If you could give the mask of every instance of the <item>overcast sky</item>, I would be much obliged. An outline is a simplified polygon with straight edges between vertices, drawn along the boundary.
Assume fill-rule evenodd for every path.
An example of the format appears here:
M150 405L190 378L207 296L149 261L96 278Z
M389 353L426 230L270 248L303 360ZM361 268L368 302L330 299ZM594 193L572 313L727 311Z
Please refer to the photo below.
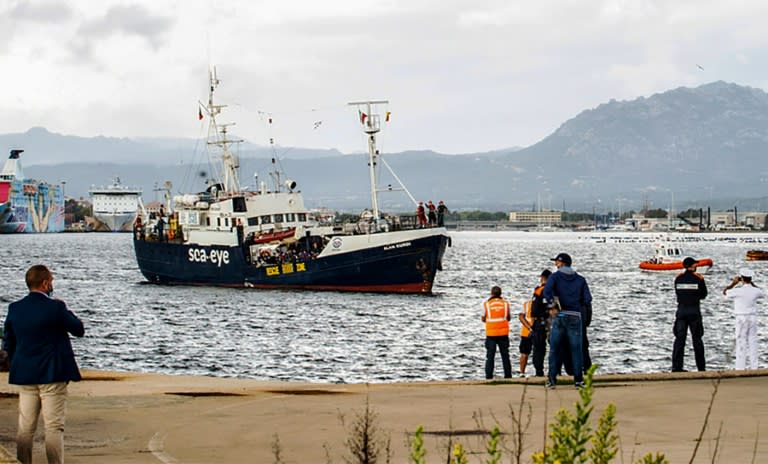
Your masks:
M222 121L236 121L235 133L259 145L273 138L278 145L339 149L346 152L365 150L356 111L345 103L365 99L388 99L392 117L381 138L383 151L430 149L445 153L465 153L532 145L554 131L564 121L613 98L624 100L677 88L720 80L767 89L768 2L757 0L664 0L514 0L271 0L4 0L0 5L0 133L23 132L34 126L70 135L198 137L207 130L197 119L197 100L207 100L207 68L215 64L222 83L217 94L220 103L231 105Z

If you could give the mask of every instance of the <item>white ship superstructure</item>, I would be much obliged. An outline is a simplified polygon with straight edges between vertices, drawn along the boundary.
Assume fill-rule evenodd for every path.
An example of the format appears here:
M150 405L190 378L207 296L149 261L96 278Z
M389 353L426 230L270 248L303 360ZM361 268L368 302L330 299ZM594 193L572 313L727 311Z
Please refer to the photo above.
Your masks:
M94 218L99 222L101 230L119 232L130 231L140 206L142 192L140 188L125 186L121 184L119 177L114 177L112 185L100 187L92 187L89 191L91 198Z

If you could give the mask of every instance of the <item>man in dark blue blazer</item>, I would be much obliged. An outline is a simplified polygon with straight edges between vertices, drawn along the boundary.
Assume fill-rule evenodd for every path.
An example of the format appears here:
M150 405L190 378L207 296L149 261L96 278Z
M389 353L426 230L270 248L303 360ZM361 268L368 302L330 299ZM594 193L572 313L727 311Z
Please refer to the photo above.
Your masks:
M48 464L63 462L63 434L65 419L67 385L68 381L77 381L81 379L68 333L81 338L84 334L84 326L80 319L71 312L63 301L51 298L53 290L53 273L44 265L34 265L27 271L25 279L30 292L26 297L9 305L8 314L4 324L5 337L3 344L10 358L9 384L19 385L19 427L17 437L17 458L23 464L31 464L33 440L38 418L42 410L45 429L45 445Z

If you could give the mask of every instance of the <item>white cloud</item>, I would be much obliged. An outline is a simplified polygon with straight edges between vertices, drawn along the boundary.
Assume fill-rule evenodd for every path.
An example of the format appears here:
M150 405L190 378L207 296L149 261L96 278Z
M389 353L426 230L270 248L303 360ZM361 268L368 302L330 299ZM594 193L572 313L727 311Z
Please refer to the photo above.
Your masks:
M0 9L0 63L3 67L0 124L4 132L23 131L34 125L69 134L129 136L147 135L198 136L200 129L195 117L197 100L206 98L206 68L217 63L223 83L219 92L239 133L258 144L273 138L283 145L337 147L347 151L364 149L353 110L344 105L351 100L388 98L394 117L382 139L386 150L433 149L449 153L472 152L534 143L583 110L613 99L629 99L681 86L723 80L761 87L765 84L764 19L768 4L745 0L725 3L712 1L610 0L470 1L460 0L353 0L305 1L190 0L186 1L106 0L16 1ZM274 125L266 126L258 111L274 113Z
M24 1L11 2L7 11L8 17L14 21L24 21L45 23L52 22L57 22L69 18L71 14L71 10L68 5L53 1L36 3Z

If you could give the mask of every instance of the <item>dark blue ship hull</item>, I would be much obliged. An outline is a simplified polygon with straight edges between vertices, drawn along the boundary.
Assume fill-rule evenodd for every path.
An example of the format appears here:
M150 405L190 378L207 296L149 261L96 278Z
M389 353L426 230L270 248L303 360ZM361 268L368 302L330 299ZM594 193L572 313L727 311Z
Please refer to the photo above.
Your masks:
M328 256L269 265L255 265L250 263L245 248L238 246L213 246L134 239L134 246L139 268L148 281L161 284L206 285L236 287L301 289L398 293L431 293L432 287L436 273L442 266L441 260L450 239L446 234L436 233L415 239L410 238L400 247L396 240L387 245L377 246ZM396 232L391 234L396 238Z

